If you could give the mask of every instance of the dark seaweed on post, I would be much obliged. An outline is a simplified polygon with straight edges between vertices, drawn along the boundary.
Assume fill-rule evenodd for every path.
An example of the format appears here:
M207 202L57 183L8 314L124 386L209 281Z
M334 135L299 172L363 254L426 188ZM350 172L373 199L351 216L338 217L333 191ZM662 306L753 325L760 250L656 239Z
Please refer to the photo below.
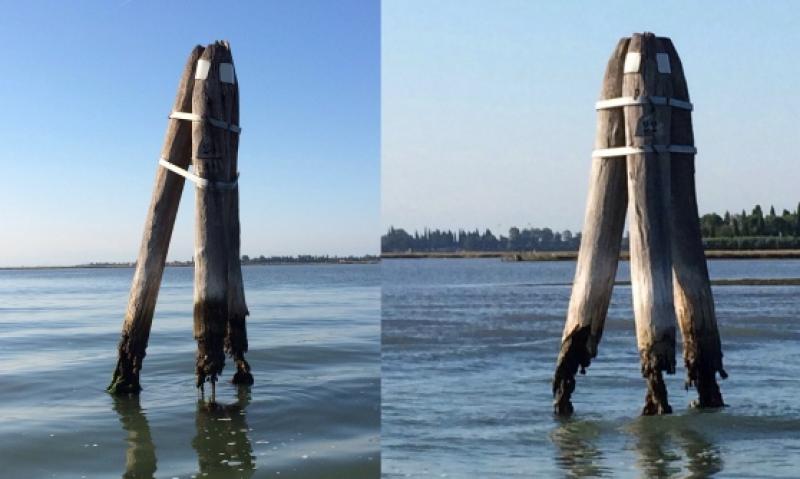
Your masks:
M237 157L239 134L239 91L230 48L227 42L217 42L206 47L196 46L190 55L182 75L156 174L156 181L146 222L119 345L119 358L108 391L115 394L136 394L141 390L140 375L170 241L185 178L195 182L196 189L195 279L194 336L198 343L197 362L197 386L201 389L205 381L215 383L224 366L225 351L234 358L237 369L232 382L252 385L253 379L244 355L247 350L245 318L249 313L245 302L239 254L238 168ZM186 170L193 165L193 173Z
M621 39L608 64L598 105L598 125L584 228L570 304L553 382L554 406L556 414L569 415L574 411L570 399L575 387L575 376L579 369L583 373L597 353L615 277L626 208L630 225L631 280L638 347L647 390L643 415L671 413L662 374L675 372L675 324L677 320L683 338L687 385L697 387L699 407L720 407L724 405L715 374L727 377L722 365L722 353L699 224L694 178L694 142L691 119L691 105L681 62L670 39L644 33Z

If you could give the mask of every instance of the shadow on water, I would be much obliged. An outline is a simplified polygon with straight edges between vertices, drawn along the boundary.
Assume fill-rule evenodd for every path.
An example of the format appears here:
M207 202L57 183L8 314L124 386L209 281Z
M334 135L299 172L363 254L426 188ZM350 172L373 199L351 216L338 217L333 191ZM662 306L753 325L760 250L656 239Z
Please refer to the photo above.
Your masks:
M719 447L697 429L698 420L697 413L684 416L662 417L639 417L621 427L600 421L573 419L557 419L557 426L549 435L556 448L555 464L569 477L609 477L613 475L611 469L603 465L604 455L602 447L606 447L608 455L617 456L624 443L630 441L637 456L634 466L643 477L662 478L680 477L705 478L722 471L724 465ZM628 433L629 437L619 436L619 432Z
M157 467L155 449L147 419L140 405L140 400L138 395L130 396L113 396L113 409L118 415L123 428L127 434L127 439L128 446L126 452L125 471L122 475L123 479L137 479L154 477Z
M192 447L197 451L199 470L203 477L214 478L251 478L256 470L255 456L248 435L248 426L246 420L246 409L250 401L250 391L248 387L239 387L237 394L237 402L229 405L218 403L208 403L202 400L198 401L195 421L197 434L192 441Z

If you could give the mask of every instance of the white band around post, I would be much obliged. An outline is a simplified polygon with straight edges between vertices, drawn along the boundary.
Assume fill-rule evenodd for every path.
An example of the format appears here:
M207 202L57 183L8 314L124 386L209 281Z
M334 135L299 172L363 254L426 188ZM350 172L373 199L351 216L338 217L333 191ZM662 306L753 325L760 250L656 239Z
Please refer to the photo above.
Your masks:
M670 106L676 108L692 111L693 107L692 103L688 101L660 96L644 96L640 97L624 97L602 100L595 103L595 110L601 110L627 106L642 105Z
M183 120L197 122L206 121L212 125L219 128L228 130L234 133L240 133L242 129L238 126L218 119L208 117L204 117L191 113L173 111L169 116L170 119Z
M634 147L630 146L593 150L592 155L593 158L601 158L616 157L636 154L653 153L666 153L689 154L697 154L696 147L689 145L651 145L649 146Z
M170 171L179 175L195 183L198 188L211 188L223 190L232 190L238 187L238 172L237 175L237 179L232 182L213 182L198 176L184 169L177 166L163 158L159 158L159 165Z

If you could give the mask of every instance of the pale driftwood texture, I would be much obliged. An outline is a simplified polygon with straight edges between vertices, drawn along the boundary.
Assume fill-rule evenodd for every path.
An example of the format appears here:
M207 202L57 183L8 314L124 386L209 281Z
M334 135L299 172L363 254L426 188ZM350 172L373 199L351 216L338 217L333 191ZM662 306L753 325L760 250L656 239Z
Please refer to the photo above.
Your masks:
M240 244L239 192L238 187L229 193L226 217L226 225L228 236L228 319L225 341L225 351L235 360L236 372L231 380L235 384L253 384L253 378L250 372L250 367L244 356L248 349L248 344L245 320L249 313L245 299L241 265ZM229 167L229 174L232 179L238 175L238 149L239 135L233 133L230 137L231 145L231 155ZM236 104L232 111L231 121L235 124L239 125L238 90L238 78L236 78L235 98L230 100Z
M638 348L641 358L643 376L647 379L648 389L643 415L671 413L661 372L675 373L675 315L673 299L670 230L670 153L641 153L627 156L628 175L631 279ZM659 43L654 35L646 33L632 37L628 52L641 52L641 64L638 72L626 73L623 79L622 96L671 96L671 78L669 74L659 73L656 66L656 53L661 51ZM641 147L670 144L671 107L651 105L625 106L626 140L628 146Z
M196 174L212 183L208 188L196 188L195 282L194 299L194 336L198 343L196 370L198 388L208 381L214 385L224 366L224 341L227 329L229 312L228 293L229 254L228 247L229 238L226 229L226 218L231 191L213 186L214 183L231 182L234 178L231 166L235 144L230 138L237 133L213 125L208 121L199 121L192 124L192 161ZM202 118L214 118L231 124L234 117L238 118L238 85L220 82L220 63L233 63L229 47L226 42L218 42L206 47L201 58L209 62L210 66L207 78L195 80L192 104L192 112Z
M138 393L141 389L139 378L151 327L154 310L159 290L173 228L185 179L157 165L156 178L128 303L119 346L119 357L108 391L112 393ZM191 143L191 125L185 121L169 120L161 157L182 168L186 168L189 164ZM175 111L191 111L195 67L198 59L203 52L203 48L197 45L190 55L180 81L174 105Z
M568 415L574 411L570 399L575 386L575 376L579 368L583 371L595 356L601 337L616 274L627 205L625 157L593 158L584 225L571 297L553 384L554 409L557 414ZM625 138L624 116L621 108L598 110L595 148L600 149L624 146ZM619 42L608 63L600 95L601 100L621 97L623 64L629 41L627 37Z
M714 304L701 236L694 178L695 160L693 154L672 154L671 168L672 249L674 299L675 309L683 340L683 355L687 373L687 387L695 386L698 392L698 405L704 408L725 406L716 380L716 374L726 377L722 362L721 343L716 320ZM665 51L669 54L673 81L673 98L689 101L688 87L679 56L670 39L662 37L661 42ZM682 145L694 145L691 111L676 108L672 113L671 133L672 143Z

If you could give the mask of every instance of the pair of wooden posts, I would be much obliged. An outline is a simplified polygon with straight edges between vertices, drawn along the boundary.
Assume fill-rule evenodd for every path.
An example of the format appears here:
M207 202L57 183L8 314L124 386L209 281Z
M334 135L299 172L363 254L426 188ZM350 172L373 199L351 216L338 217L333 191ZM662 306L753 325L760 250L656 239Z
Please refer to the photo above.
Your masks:
M206 380L212 383L212 398L215 383L224 366L226 351L235 360L237 370L233 378L235 384L252 384L253 379L243 354L248 350L245 317L249 314L245 301L240 260L240 238L237 157L239 137L239 100L238 83L228 42L217 42L206 47L196 46L190 55L182 75L167 130L133 281L119 345L119 357L108 392L134 394L141 390L139 379L171 236L185 180L189 179L196 184L196 223L194 269L194 336L198 343L196 366L197 387L202 390ZM187 170L191 164L193 172Z
M585 221L575 277L553 383L554 409L557 414L568 415L574 411L570 401L578 368L583 373L597 353L615 279L627 209L629 213L631 279L637 341L643 375L648 385L643 415L671 413L662 372L675 373L675 324L677 320L682 336L687 377L686 387L695 386L698 392L700 407L720 407L724 405L716 379L717 372L724 379L721 346L699 224L694 178L694 142L688 89L681 62L670 39L645 33L620 40L607 66L600 100L597 105L598 122Z

